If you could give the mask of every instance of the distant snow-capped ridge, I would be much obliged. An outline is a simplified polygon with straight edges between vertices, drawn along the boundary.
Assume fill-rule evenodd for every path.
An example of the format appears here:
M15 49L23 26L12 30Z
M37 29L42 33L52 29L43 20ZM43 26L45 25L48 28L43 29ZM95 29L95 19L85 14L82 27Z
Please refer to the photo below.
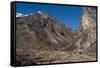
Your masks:
M40 11L36 12L41 14L43 12Z
M28 16L28 14L16 13L16 17L21 17Z
M33 13L25 14L20 13L16 13L16 17L22 17L26 16L33 15ZM42 12L41 11L37 11L37 13L41 14Z
M23 14L19 13L16 13L16 17L23 17Z

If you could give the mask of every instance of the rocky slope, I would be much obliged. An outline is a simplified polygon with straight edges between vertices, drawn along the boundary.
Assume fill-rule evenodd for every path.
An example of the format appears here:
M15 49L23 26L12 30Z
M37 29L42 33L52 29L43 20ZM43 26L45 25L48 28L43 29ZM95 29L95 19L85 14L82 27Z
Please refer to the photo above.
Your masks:
M89 52L92 53L96 54L96 40L97 42L96 37L96 29L97 31L96 26L97 25L96 21L97 17L96 19L96 14L97 12L95 7L85 7L83 10L83 14L79 27L77 28L77 32L78 36L77 39L78 37L77 43L80 51L83 51L81 50L86 51L89 53ZM87 51L88 50L90 51Z
M17 25L17 46L18 50L20 48L28 49L32 48L42 50L40 49L49 50L68 50L69 47L71 47L75 39L74 37L74 33L72 31L71 32L69 28L65 28L64 25L58 22L49 15L47 14L49 13L42 12L44 13L40 13L36 12L38 13L33 13L32 15L21 17L17 17L16 23Z
M16 17L16 52L17 58L16 56L17 65L25 65L42 64L58 63L69 62L87 61L92 61L96 60L96 25L96 8L86 7L83 8L83 13L82 18L80 22L79 26L76 31L72 31L70 28L66 27L62 24L59 22L54 18L52 16L45 12L38 12L27 15L17 14Z

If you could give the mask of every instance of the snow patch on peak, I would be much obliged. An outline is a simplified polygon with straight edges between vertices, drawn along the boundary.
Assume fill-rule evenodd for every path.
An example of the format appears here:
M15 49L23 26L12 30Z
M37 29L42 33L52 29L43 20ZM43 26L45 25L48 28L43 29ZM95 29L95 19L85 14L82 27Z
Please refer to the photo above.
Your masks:
M16 17L21 17L28 16L28 14L16 13Z
M37 12L41 14L43 12L39 11Z
M23 14L19 13L16 13L16 17L23 17Z

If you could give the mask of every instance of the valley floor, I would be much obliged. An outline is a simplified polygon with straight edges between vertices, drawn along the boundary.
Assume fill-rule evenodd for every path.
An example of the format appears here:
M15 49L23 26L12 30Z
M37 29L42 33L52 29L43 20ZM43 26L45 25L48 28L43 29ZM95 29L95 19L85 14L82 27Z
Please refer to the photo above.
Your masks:
M90 56L86 54L74 54L63 51L46 51L32 50L31 49L29 50L24 51L26 50L17 50L16 57L16 61L17 65L28 65L43 64L47 64L58 63L73 62L88 61L96 61L96 56Z

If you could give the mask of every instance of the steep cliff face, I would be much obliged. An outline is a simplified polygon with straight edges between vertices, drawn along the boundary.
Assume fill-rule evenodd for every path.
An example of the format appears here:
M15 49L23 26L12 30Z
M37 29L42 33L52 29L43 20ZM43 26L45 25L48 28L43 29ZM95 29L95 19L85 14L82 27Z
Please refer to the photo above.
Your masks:
M77 43L79 47L79 51L80 50L86 51L83 49L89 50L87 49L91 49L90 48L92 49L89 51L92 53L97 53L95 52L96 50L96 29L97 31L96 26L97 25L96 21L97 17L96 19L96 14L97 12L95 7L84 7L83 10L83 15L79 26L77 30L78 36L78 42ZM95 48L92 48L90 47L94 47ZM93 51L92 52L92 50L93 50Z

